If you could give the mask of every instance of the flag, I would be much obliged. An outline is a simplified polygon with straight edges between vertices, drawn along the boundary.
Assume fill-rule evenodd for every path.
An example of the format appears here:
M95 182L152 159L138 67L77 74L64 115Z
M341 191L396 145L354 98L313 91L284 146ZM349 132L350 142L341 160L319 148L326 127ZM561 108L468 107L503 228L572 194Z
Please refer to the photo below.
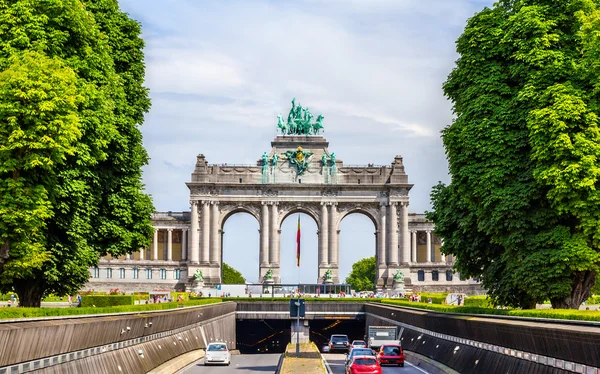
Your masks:
M300 247L301 239L300 218L300 215L298 218L297 238L297 265L299 268L300 264L300 251L301 245Z

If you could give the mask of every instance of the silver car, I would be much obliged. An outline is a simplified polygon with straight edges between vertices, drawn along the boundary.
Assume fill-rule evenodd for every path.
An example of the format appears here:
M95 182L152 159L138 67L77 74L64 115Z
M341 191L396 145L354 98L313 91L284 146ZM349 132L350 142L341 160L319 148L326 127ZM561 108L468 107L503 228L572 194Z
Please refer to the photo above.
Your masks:
M215 364L223 364L230 365L231 361L231 354L227 347L226 343L210 343L207 348L204 359L204 365Z

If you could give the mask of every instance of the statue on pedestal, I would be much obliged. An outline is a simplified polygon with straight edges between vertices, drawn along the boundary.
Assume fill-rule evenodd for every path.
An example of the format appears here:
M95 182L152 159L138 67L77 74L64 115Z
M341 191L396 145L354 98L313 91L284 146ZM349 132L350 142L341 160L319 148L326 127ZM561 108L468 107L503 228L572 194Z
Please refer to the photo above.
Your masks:
M263 281L264 279L264 283L271 283L274 281L273 278L273 269L268 269L264 276Z
M394 275L393 282L393 287L395 291L403 293L404 291L404 275L402 271L398 270Z
M196 292L200 292L204 285L203 276L203 272L199 269L197 269L194 274L193 277L193 285L192 289Z
M324 283L333 283L332 277L332 273L331 269L328 269L325 273L323 277L324 281Z

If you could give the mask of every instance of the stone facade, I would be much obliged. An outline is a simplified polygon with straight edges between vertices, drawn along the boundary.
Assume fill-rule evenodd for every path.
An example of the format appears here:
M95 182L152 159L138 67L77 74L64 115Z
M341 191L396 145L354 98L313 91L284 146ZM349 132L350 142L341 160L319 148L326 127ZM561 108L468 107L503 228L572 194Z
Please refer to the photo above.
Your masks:
M221 283L223 229L226 219L238 212L250 213L258 221L260 229L259 273L261 281L268 270L272 270L274 283L280 283L280 241L281 225L287 216L299 212L308 214L316 223L318 230L318 278L314 283L321 283L326 270L331 270L333 283L339 283L339 224L348 214L359 213L369 217L375 226L376 243L377 289L392 289L395 272L403 271L407 290L474 291L480 287L474 280L463 280L451 271L453 259L439 253L442 241L433 234L433 224L425 219L423 214L409 213L409 192L413 186L408 180L401 156L396 156L390 166L346 166L328 150L329 143L321 136L297 136L277 136L272 142L271 152L252 165L209 164L202 153L198 157L189 183L191 212L178 212L156 213L153 218L155 229L152 246L119 259L102 259L98 268L91 269L92 277L87 287L96 289L117 288L124 290L140 290L140 283L151 289L191 289L193 272L201 269L206 285ZM297 159L305 162L306 169L302 173L291 160L282 155L290 151L301 153Z

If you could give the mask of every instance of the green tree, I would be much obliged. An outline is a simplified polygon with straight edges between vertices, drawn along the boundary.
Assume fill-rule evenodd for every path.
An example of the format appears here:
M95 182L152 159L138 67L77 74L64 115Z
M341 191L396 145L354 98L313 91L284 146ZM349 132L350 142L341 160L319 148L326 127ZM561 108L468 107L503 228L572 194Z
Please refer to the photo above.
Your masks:
M442 252L456 256L456 268L463 276L478 276L496 304L528 307L549 298L554 308L577 308L589 296L600 262L600 166L600 134L597 114L600 108L600 13L596 0L502 0L472 17L457 42L458 59L444 86L444 92L453 102L456 119L441 132L452 178L449 186L439 184L432 191L433 210L427 216L436 223L436 232L445 238Z
M246 282L245 278L243 277L241 273L232 267L225 263L222 263L222 284L245 284Z
M376 261L374 255L373 257L365 258L353 263L351 272L345 280L345 283L350 284L355 291L374 291L374 284L376 276Z
M46 188L47 196L36 203L47 207L50 216L30 216L37 226L45 229L35 237L38 245L44 247L47 260L37 267L27 263L25 253L11 250L16 243L4 239L14 235L13 229L2 227L0 247L7 248L6 259L0 266L0 286L3 290L15 289L23 306L38 306L43 296L49 293L64 294L75 292L90 278L88 268L97 264L99 256L108 253L116 256L149 245L151 232L150 213L153 209L150 200L142 191L140 166L147 162L147 156L141 145L141 135L138 128L149 105L146 90L140 85L143 80L142 45L139 38L139 24L126 21L111 1L48 0L0 0L0 69L5 69L15 56L29 50L61 61L76 74L76 84L83 99L78 102L77 111L80 135L71 152L67 153L61 163L55 163L46 174L54 179L48 181ZM6 270L20 261L28 271L19 277ZM35 184L39 175L29 175L26 183ZM14 164L19 162L19 154L11 154ZM5 180L9 174L1 173L0 179ZM100 13L96 22L94 10ZM23 126L23 122L17 121L17 126Z

